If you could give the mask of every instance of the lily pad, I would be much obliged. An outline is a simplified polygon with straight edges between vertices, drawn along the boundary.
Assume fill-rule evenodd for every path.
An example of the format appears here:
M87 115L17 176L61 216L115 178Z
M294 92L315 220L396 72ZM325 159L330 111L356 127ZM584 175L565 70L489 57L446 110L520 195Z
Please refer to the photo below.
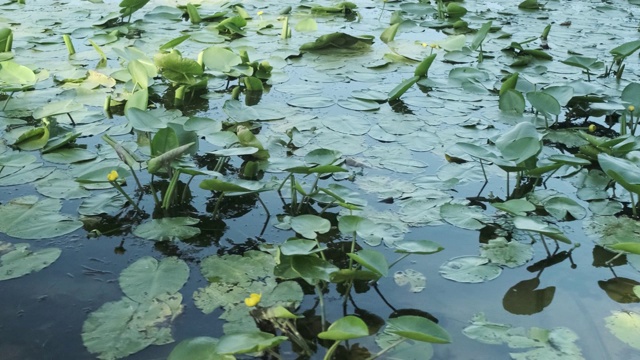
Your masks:
M200 234L200 229L192 226L198 223L199 219L188 217L177 217L173 218L169 218L153 219L140 225L134 229L133 234L139 237L151 240L160 241L172 241L188 239L199 234Z
M490 220L479 208L458 204L450 204L445 204L440 207L440 214L445 221L453 225L464 229L477 230L484 228Z
M83 223L70 216L58 213L62 207L62 203L56 199L44 199L39 201L37 196L26 196L14 199L0 206L0 232L4 233L10 236L23 239L40 239L51 238L63 235L68 234L82 227Z
M469 283L479 283L492 280L498 277L502 273L502 268L495 264L490 263L489 259L479 256L462 256L451 259L442 265L439 272L444 278L458 282Z
M354 339L369 336L369 331L367 325L363 320L355 316L346 316L339 319L329 326L327 330L319 333L318 336L321 339L338 341Z
M122 271L119 278L119 283L122 290L130 299L141 303L152 299L164 294L172 294L177 292L183 287L187 280L189 275L189 269L187 265L184 261L174 257L166 258L159 261L152 257L147 256L138 260Z
M426 277L421 273L412 269L408 269L403 271L398 271L394 274L393 278L395 283L399 286L403 286L409 283L409 291L415 293L419 293L425 289L426 281Z
M488 259L494 264L501 265L513 268L523 265L532 259L534 254L533 247L529 244L524 244L515 240L509 241L502 237L490 240L487 244L481 244L481 248L480 255Z
M0 242L0 253L3 253L0 259L0 281L17 278L31 273L39 271L47 267L57 260L61 254L61 250L57 248L47 248L34 251L30 250L30 245L25 243L12 245L4 242Z
M178 293L171 295L166 295L141 303L132 300L125 297L118 301L108 302L89 315L82 327L82 340L88 351L96 355L101 359L115 359L122 358L139 351L153 344L162 345L173 341L169 324L174 318L182 312L182 296Z
M630 311L613 311L611 315L605 318L606 327L608 328L610 332L620 340L633 348L640 350L640 314Z

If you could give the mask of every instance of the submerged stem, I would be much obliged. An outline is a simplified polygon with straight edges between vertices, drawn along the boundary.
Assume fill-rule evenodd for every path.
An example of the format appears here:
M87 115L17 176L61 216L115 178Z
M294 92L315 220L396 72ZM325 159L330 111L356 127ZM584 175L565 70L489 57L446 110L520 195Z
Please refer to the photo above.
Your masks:
M379 357L390 350L403 342L407 340L407 339L403 337L386 348L368 358L367 360L371 360L375 359Z

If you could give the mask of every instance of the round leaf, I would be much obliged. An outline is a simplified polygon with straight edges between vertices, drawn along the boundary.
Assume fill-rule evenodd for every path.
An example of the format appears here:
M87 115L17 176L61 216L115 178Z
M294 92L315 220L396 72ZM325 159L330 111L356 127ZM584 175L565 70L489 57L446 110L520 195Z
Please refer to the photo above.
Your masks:
M348 340L368 336L369 334L368 328L365 322L357 316L346 316L334 322L327 330L317 334L320 339L337 341Z
M150 300L164 293L172 294L178 292L186 282L189 276L189 269L187 265L184 261L174 257L165 258L160 261L148 256L140 259L135 262L122 271L119 278L119 283L122 290L130 299L140 302Z
M444 278L458 282L469 283L479 283L492 280L496 278L501 274L502 269L499 265L491 264L487 258L478 256L462 256L451 259L442 265L439 272Z
M386 332L399 335L409 339L423 342L436 343L450 343L451 339L447 331L432 321L420 316L407 315L391 319L388 320L388 325Z

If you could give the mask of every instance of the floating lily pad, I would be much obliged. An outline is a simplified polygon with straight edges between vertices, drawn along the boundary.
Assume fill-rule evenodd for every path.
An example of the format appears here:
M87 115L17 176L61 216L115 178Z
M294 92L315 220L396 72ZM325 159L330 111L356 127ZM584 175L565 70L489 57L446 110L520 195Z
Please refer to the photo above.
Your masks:
M409 283L409 291L415 293L421 292L425 289L426 281L426 277L421 273L415 270L411 269L407 269L407 270L395 272L393 278L395 283L399 286L403 286Z
M165 295L140 303L125 297L118 301L108 302L90 314L82 326L82 340L88 351L103 359L115 359L122 358L139 351L153 344L162 345L173 341L171 334L170 322L182 312L182 296L178 293L171 295Z
M490 222L490 218L485 215L480 208L457 204L450 204L445 204L440 207L440 214L445 221L453 225L464 229L477 230L484 228L486 223Z
M299 97L291 99L287 103L292 106L304 108L322 108L331 106L335 103L333 99L327 97L319 96L306 96L302 97Z
M119 279L119 283L122 290L126 296L133 300L141 303L152 299L164 294L172 294L177 292L183 287L187 280L189 275L189 269L186 263L182 260L172 257L163 259L159 261L152 257L147 256L139 259L121 272Z
M515 240L509 241L502 237L490 240L487 244L481 244L481 248L480 255L488 259L494 264L506 266L512 268L523 265L533 258L534 252L531 244L524 244Z
M469 283L478 283L492 280L498 277L502 273L502 268L495 264L490 263L489 259L479 256L462 256L451 259L442 265L439 272L444 278L458 282Z
M0 242L0 252L2 255L0 258L0 281L17 278L31 273L39 271L47 267L57 260L61 254L61 250L57 248L48 248L32 251L29 244L17 244L13 245L8 243Z
M52 238L70 233L82 227L83 223L70 216L59 213L62 206L61 202L56 199L43 199L39 201L37 196L26 196L14 199L0 206L0 232L4 233L10 236L23 239L37 239Z
M151 240L160 241L172 241L188 239L196 235L200 234L200 229L196 227L190 226L196 224L200 221L196 218L186 217L177 217L173 218L169 218L153 219L140 225L134 229L133 234L139 237Z
M629 311L613 311L611 315L605 318L606 326L613 335L626 344L636 349L640 350L640 314Z

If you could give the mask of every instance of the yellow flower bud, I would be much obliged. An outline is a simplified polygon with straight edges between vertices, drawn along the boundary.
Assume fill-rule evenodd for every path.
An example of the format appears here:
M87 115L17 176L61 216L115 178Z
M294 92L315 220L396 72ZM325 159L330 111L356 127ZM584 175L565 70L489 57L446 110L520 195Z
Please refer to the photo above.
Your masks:
M257 14L259 16L263 15L265 13L262 11L258 11Z
M428 45L428 44L423 42L421 45L423 46L421 47L427 47Z
M119 176L116 170L112 170L107 176L107 180L110 182L116 181L117 180Z
M589 124L588 131L591 132L595 132L596 130L597 129L595 124L591 124L590 126Z
M629 105L628 108L629 111L632 112L636 109L635 108L633 105Z
M249 307L253 307L257 305L260 302L261 298L261 294L251 293L250 296L244 299L245 305Z
M438 49L440 48L438 44L430 44L430 47L434 49Z

